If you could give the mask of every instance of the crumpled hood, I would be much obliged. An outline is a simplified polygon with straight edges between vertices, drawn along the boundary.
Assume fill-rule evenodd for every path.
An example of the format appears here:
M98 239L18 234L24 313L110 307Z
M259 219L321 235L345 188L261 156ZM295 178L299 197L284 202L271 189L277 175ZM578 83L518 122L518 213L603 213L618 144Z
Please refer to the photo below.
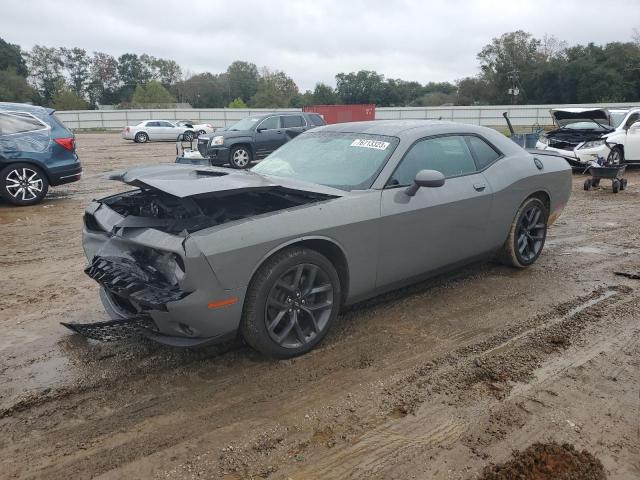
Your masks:
M335 196L344 196L346 192L336 189L316 184L275 177L263 176L248 170L237 170L219 167L206 167L191 165L167 164L154 166L136 167L125 171L113 172L107 175L108 179L121 181L130 185L142 188L153 188L180 198L217 193L221 194L272 188L278 186L294 190L320 193Z
M605 126L610 126L610 117L607 109L580 108L567 108L565 109L551 109L550 112L551 116L560 128L569 124L584 121L594 121Z

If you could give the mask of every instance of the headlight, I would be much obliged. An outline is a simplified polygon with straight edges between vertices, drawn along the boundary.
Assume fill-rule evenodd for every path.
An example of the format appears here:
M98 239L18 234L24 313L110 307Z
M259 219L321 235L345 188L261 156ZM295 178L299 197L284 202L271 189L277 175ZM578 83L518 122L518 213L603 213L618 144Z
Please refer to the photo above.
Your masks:
M538 141L546 145L550 144L549 143L549 140L547 136L543 134L542 134L538 136Z
M214 137L213 138L211 144L214 145L223 145L224 141L224 136L216 136Z
M600 146L604 144L604 140L595 140L591 141L588 141L582 144L579 148L579 149L583 149L592 148Z

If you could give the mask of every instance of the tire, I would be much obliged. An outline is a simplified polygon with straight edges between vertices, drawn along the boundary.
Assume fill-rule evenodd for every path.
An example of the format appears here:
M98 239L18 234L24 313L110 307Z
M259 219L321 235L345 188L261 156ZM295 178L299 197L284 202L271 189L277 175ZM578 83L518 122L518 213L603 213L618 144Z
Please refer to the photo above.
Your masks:
M135 135L134 140L137 143L146 143L149 139L148 135L144 132L139 132Z
M198 135L203 135L207 133L205 130L200 130L196 133L198 133Z
M615 179L614 179L612 183L612 189L613 193L618 193L621 189L621 183L619 180Z
M593 179L591 183L592 183L592 187L598 187L600 183L600 179L599 178L597 179Z
M341 300L341 284L335 268L326 257L313 250L300 247L292 247L276 254L262 265L251 280L246 296L240 328L240 332L247 343L256 350L267 356L282 359L301 355L313 349L324 337L337 317Z
M0 196L11 204L18 206L24 206L33 205L41 202L45 197L48 191L49 184L46 176L40 168L32 164L20 162L8 165L0 171Z
M530 197L521 205L516 214L511 226L508 237L499 254L499 259L506 264L518 268L524 268L533 264L537 259L541 253L546 239L548 214L546 207L538 198Z
M189 131L185 131L183 134L183 140L188 142L193 140L195 136L194 132Z
M583 187L585 191L589 191L591 189L592 185L593 184L591 179L586 179L584 183Z
M252 160L252 156L250 151L247 147L241 146L231 148L229 156L229 162L232 167L238 169L245 169L249 167Z
M627 189L628 181L627 179L621 179L621 186L620 190L625 190Z
M619 146L617 146L612 149L607 158L608 163L612 165L620 165L624 163L624 153L623 149Z

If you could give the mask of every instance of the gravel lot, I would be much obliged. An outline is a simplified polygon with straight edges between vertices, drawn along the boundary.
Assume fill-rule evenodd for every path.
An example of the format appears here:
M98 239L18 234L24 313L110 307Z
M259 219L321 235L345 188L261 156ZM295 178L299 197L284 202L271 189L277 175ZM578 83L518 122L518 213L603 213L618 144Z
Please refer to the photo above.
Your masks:
M105 321L96 284L85 275L80 235L82 210L90 199L124 190L121 184L100 179L103 172L135 165L174 161L173 143L138 145L111 134L80 134L77 141L85 172L81 182L54 189L43 205L18 209L0 203L2 283L0 287L0 477L5 478L98 478L457 479L493 478L499 464L511 461L502 471L510 469L528 455L544 455L557 468L583 463L576 478L580 478L640 479L640 281L614 275L614 271L640 271L640 173L629 172L629 189L614 196L609 186L584 193L580 174L575 176L572 199L560 220L552 229L541 259L525 272L487 262L371 301L344 312L321 347L304 357L286 361L268 361L238 342L195 351L171 349L140 340L100 343L73 336L59 321ZM567 454L568 461L552 461L559 452ZM512 457L513 449L527 452Z

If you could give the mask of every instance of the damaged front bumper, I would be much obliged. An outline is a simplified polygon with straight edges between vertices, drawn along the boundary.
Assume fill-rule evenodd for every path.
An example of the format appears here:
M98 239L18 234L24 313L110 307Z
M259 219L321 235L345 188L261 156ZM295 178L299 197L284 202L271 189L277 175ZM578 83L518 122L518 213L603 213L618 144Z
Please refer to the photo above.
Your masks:
M173 235L153 228L152 218L148 228L138 223L129 227L124 217L102 202L94 201L87 207L83 232L83 246L89 262L85 272L100 284L102 301L106 311L117 324L126 323L140 324L140 319L145 319L145 326L137 330L154 341L173 346L196 346L224 341L234 337L239 325L245 288L227 289L222 287L205 257L189 234ZM65 325L84 335L82 328ZM104 328L112 328L108 321Z
M564 157L573 168L586 168L591 162L595 161L600 157L606 158L611 150L605 145L601 145L596 147L583 149L579 148L576 148L572 150L565 150L551 147L542 142L537 142L536 149L547 151L551 153L556 153Z

